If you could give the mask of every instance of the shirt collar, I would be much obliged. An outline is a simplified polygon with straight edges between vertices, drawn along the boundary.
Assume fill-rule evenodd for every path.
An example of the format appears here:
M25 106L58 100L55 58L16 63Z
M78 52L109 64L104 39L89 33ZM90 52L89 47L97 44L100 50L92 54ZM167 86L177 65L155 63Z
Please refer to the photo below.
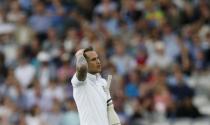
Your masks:
M98 79L99 78L101 78L101 75L98 73L94 75L89 73L87 73L87 77L94 81Z

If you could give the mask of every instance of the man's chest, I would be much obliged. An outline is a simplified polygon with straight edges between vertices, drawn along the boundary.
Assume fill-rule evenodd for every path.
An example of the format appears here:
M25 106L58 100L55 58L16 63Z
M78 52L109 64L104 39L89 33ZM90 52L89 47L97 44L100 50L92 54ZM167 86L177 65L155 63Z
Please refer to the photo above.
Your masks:
M107 97L105 87L106 84L105 81L101 80L93 80L95 81L91 80L88 80L88 88L91 89L89 90L93 92L93 95L95 98L98 97L106 101L107 101Z

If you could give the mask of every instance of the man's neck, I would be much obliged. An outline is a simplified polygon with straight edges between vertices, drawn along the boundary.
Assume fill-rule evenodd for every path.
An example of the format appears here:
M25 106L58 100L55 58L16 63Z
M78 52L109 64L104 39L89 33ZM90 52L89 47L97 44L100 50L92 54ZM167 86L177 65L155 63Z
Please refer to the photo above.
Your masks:
M92 75L96 75L98 73L89 72L88 73Z

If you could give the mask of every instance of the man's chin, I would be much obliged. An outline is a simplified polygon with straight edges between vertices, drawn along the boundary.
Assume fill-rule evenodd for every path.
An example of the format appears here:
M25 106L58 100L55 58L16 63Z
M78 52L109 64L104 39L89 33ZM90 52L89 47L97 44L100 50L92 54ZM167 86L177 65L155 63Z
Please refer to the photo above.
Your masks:
M98 73L101 73L102 70L100 69L99 68Z

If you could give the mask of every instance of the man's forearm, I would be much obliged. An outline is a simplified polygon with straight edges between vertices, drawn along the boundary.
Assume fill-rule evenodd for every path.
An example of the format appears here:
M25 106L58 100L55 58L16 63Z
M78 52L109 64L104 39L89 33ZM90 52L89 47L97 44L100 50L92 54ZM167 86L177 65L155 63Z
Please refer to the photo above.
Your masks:
M87 72L88 68L88 66L87 62L85 58L82 54L78 55L76 57L76 68L77 74L76 75L78 79L78 80L83 81L86 79Z
M111 125L121 125L120 120L117 114L114 109L114 106L112 100L108 100L107 103L107 108L109 123Z

